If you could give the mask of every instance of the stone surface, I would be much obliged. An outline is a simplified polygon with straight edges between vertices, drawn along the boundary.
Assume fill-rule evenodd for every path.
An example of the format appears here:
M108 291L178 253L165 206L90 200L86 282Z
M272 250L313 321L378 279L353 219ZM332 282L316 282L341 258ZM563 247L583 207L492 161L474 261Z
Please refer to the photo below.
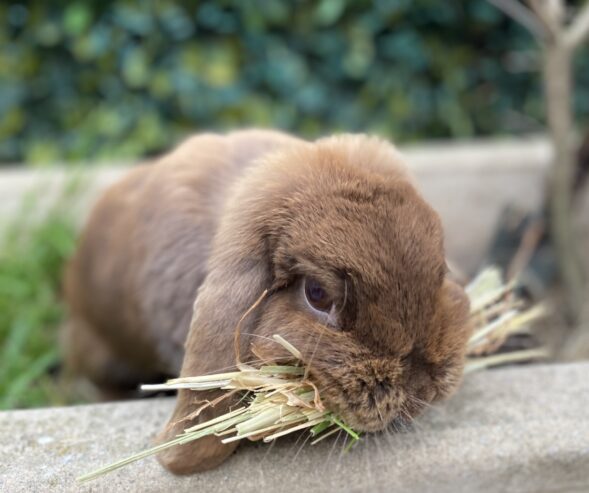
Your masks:
M465 274L473 273L483 258L499 216L506 205L511 204L528 211L537 209L540 203L547 166L550 155L550 145L542 137L510 140L488 140L465 142L446 142L402 148L406 161L414 173L425 196L440 214L446 231L447 250L450 258ZM72 173L71 169L63 168L36 169L18 168L0 171L0 223L17 215L23 197L30 195L38 201L36 210L43 211L60 195L60 191L71 176L86 176L88 185L87 192L77 209L82 220L98 194L108 185L117 179L126 171L127 167L111 165L107 167L92 167L91 171Z
M82 220L87 214L100 192L120 178L129 167L129 165L117 165L111 164L107 166L93 165L67 168L59 165L41 168L18 167L0 168L0 225L17 217L22 209L24 203L30 201L34 204L36 212L41 219L44 213L63 195L63 190L73 182L78 182L83 188L84 192L79 203L77 212Z
M311 447L302 440L285 439L272 445L246 443L223 465L216 470L189 477L176 477L163 470L152 457L84 485L77 485L76 476L145 448L168 415L173 404L171 399L150 399L132 402L0 413L0 492L69 491L206 492L237 491L241 493L271 491L515 492L588 492L589 485L589 363L578 364L535 366L495 370L468 376L460 392L451 400L433 408L417 422L414 430L396 434L367 436L349 453L342 453L343 439Z

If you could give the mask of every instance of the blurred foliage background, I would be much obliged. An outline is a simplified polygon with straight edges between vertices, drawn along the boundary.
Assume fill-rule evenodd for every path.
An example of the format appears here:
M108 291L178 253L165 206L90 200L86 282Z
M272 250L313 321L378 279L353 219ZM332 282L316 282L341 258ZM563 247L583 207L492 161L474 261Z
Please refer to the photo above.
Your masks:
M97 2L32 0L0 3L0 162L127 159L161 152L187 133L202 129L221 129L242 126L269 126L294 131L306 136L342 130L376 132L401 142L423 138L450 138L536 131L543 127L538 53L528 32L483 0L462 1L406 0L302 0L132 1L118 0ZM589 57L586 50L578 56L578 86L589 87ZM579 90L575 108L582 119L589 114L589 92Z

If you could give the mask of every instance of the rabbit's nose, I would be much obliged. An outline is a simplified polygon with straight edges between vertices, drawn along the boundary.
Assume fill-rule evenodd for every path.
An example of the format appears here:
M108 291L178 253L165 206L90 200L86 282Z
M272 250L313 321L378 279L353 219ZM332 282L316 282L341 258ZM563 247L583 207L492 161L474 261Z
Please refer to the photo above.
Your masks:
M374 397L378 400L384 399L390 390L390 382L388 378L382 379L377 379L374 387Z

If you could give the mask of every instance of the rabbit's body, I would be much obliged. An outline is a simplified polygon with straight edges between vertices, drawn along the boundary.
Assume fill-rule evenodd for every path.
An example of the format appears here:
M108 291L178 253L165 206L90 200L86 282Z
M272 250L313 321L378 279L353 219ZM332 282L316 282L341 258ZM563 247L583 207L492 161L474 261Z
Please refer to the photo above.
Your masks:
M412 419L429 403L452 393L460 381L468 334L468 301L462 289L447 278L440 219L416 190L396 149L385 141L360 135L347 135L308 142L271 131L244 131L223 135L195 136L155 164L137 168L105 194L94 209L68 273L66 294L72 315L65 338L70 366L107 391L132 388L161 374L195 375L228 369L237 363L233 337L239 323L241 332L239 352L242 361L288 359L282 348L272 342L272 334L279 333L298 348L325 403L358 430L373 431L384 428L394 420ZM214 436L170 449L159 456L164 465L178 474L214 467L233 451L235 444L222 445ZM190 423L181 419L195 411L195 397L188 391L179 391L175 412L160 439L172 438ZM201 413L196 420L210 419L231 405L229 401ZM242 317L266 289L269 293L243 321Z
M68 270L66 292L71 314L65 339L70 368L89 377L104 390L117 392L134 389L138 383L165 375L177 375L180 370L197 289L205 278L210 246L232 184L257 157L298 140L275 131L240 131L227 136L208 134L192 137L156 163L138 166L121 181L109 189L96 205L83 234L77 253Z

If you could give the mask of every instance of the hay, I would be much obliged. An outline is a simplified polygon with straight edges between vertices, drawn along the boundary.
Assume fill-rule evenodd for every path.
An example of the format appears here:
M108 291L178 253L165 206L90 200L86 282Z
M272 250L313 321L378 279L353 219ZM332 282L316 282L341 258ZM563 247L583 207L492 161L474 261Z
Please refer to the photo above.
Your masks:
M498 353L509 337L519 334L529 334L533 322L547 315L548 310L544 304L538 304L526 309L524 301L515 293L516 282L503 283L501 271L497 268L491 267L482 271L466 288L466 292L470 299L471 305L471 322L474 330L468 344L465 372L470 373L474 371L490 367L509 363L526 362L531 360L549 357L547 350L542 348Z
M300 352L278 334L273 339L293 355L293 365L266 365L256 368L241 363L235 372L172 379L163 384L141 386L143 390L152 391L183 389L198 391L219 389L227 392L213 402L207 402L186 419L195 418L205 408L216 405L222 400L237 393L242 393L243 397L235 409L214 419L187 428L174 439L80 477L78 481L87 481L168 448L190 442L206 436L214 435L219 437L224 444L245 439L269 442L288 434L302 430L309 430L315 444L338 431L344 431L350 439L348 449L359 440L360 436L335 415L325 408L316 387L307 379ZM524 310L522 301L514 293L515 282L504 284L499 269L489 268L484 271L465 289L471 301L471 318L474 328L468 347L468 355L465 369L467 373L502 364L526 361L547 356L546 351L538 349L501 353L496 353L512 334L529 332L529 324L546 313L545 306L539 305Z

